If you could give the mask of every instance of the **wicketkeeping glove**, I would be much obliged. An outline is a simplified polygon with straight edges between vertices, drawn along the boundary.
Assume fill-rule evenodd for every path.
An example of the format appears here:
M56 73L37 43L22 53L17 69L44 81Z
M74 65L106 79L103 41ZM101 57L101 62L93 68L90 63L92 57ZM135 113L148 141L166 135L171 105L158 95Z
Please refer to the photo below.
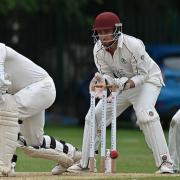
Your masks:
M115 84L117 87L119 92L122 92L120 91L124 90L125 83L129 80L128 79L127 77L124 77L120 78L115 78Z
M96 97L101 99L103 95L103 90L104 90L103 86L105 86L105 78L102 76L104 75L102 75L98 72L96 73L95 74L93 78L90 83L89 90L90 88L90 93L93 89L94 91L95 89ZM102 85L102 87L95 87L93 86L97 84L100 85Z

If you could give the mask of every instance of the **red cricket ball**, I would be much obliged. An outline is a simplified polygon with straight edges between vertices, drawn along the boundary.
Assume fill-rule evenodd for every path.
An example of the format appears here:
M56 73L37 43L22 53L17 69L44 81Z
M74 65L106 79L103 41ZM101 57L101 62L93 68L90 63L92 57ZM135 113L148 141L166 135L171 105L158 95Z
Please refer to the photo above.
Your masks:
M112 159L116 159L119 155L118 151L114 150L111 150L110 152L110 156Z

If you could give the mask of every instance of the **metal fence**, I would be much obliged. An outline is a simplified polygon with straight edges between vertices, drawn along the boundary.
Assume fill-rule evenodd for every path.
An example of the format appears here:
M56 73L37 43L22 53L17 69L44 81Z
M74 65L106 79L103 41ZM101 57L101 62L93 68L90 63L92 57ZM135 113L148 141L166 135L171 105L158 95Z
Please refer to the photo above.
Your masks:
M11 19L8 17L1 18L0 25L0 37L2 42L12 47L35 62L48 71L53 78L55 82L57 90L57 99L54 106L56 106L55 110L59 110L72 115L73 116L84 116L87 110L86 106L87 102L83 96L87 96L88 92L84 92L88 88L87 84L88 80L92 77L92 73L96 71L93 61L93 57L92 53L93 47L93 43L91 39L91 27L83 27L75 22L72 24L65 24L60 15L58 16L52 13L47 15L40 14L32 15L23 14ZM180 43L180 37L179 33L180 31L179 16L175 16L171 19L165 19L159 15L153 16L149 15L143 16L131 16L129 17L122 17L123 23L123 31L128 34L135 36L143 40L145 44L158 43L172 43ZM85 108L81 111L82 103Z

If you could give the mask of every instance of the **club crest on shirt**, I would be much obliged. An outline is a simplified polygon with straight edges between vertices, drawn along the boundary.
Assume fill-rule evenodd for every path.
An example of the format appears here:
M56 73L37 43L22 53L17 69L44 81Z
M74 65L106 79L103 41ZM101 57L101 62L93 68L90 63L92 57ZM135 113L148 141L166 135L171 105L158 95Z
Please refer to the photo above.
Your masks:
M149 111L149 116L154 116L154 113L151 111Z
M121 58L121 62L124 64L128 63L127 62L124 58Z

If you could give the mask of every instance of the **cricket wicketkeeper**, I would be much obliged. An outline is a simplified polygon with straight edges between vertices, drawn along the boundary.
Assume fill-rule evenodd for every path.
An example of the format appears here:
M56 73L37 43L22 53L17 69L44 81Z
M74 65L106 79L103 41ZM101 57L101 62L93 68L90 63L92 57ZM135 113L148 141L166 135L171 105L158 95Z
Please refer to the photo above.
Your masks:
M64 141L58 141L52 137L44 134L45 113L45 109L51 106L55 99L56 95L55 85L52 79L46 71L34 63L30 60L4 44L0 43L0 176L13 176L15 175L11 165L12 158L17 146L18 132L20 131L21 135L18 140L24 139L20 146L26 153L32 157L39 157L55 161L58 165L58 169L56 166L52 171L53 174L59 174L63 172L76 161L80 159L80 154L74 146ZM19 126L18 121L22 122Z
M121 115L122 112L132 105L135 111L137 118L137 123L144 134L146 142L151 150L152 150L156 165L159 170L158 173L173 173L172 162L161 125L159 115L154 107L160 92L161 88L164 84L160 68L158 66L148 54L142 41L134 37L122 33L122 25L118 16L111 12L102 12L96 18L93 27L93 35L95 44L93 52L95 64L98 70L92 81L98 83L115 84L119 89L119 93L117 96L117 116ZM90 131L90 112L88 112L85 119L85 123L82 150L82 158L79 164L74 165L67 170L72 171L82 171L88 168ZM95 120L96 118L96 125L95 150L98 150L99 135L101 123L101 114L102 100L100 100L96 107ZM107 121L106 125L108 126L111 122L111 103L107 103L107 116L106 114ZM100 99L102 95L98 92Z

